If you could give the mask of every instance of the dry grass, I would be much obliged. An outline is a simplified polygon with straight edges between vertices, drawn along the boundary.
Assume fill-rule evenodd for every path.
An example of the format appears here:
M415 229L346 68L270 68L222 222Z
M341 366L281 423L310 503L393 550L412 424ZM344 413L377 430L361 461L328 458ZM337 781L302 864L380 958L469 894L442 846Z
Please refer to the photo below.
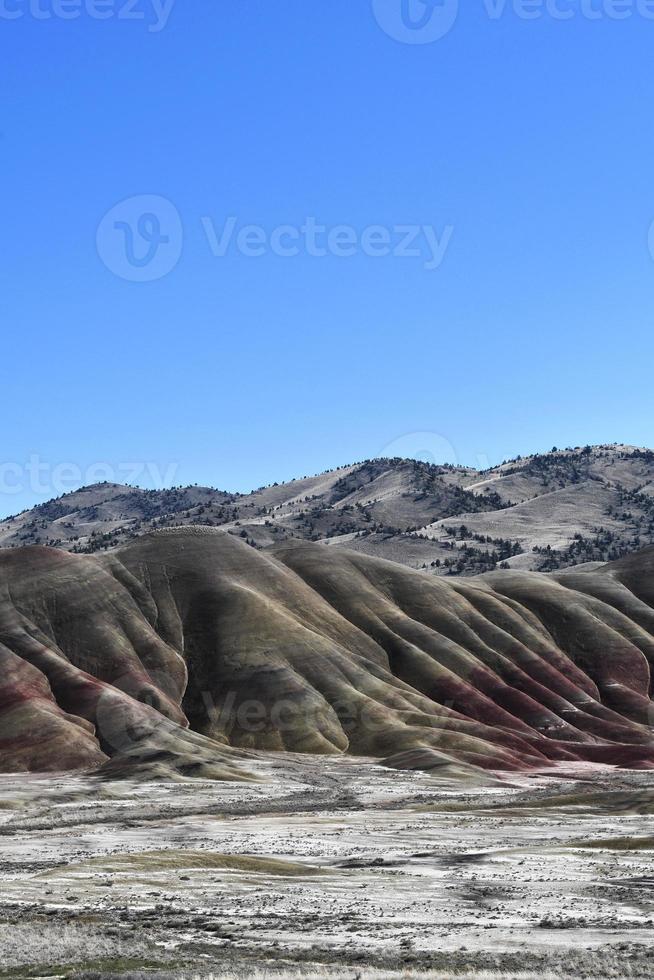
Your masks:
M565 847L580 849L604 849L618 851L631 851L654 850L654 837L649 836L647 837L620 837L601 839L568 842Z
M634 965L610 952L592 953L573 962L567 958L538 971L507 971L487 969L473 970L391 970L354 966L348 967L310 964L258 967L246 961L240 966L225 967L218 972L199 973L174 967L174 972L165 965L147 961L107 959L97 958L86 960L74 958L74 966L66 966L65 942L50 950L47 958L35 959L40 972L53 969L57 979L72 975L96 980L101 976L124 976L132 980L299 980L419 980L569 980L573 977L589 980L644 980L652 976L647 965ZM12 980L30 980L34 975L29 968L11 968L9 964L4 964L5 968L0 967L0 977ZM72 934L65 937L70 942ZM79 952L86 951L80 946Z
M32 921L28 923L0 923L0 977L28 977L53 975L62 977L62 970L55 968L80 963L101 960L109 962L129 958L131 965L146 964L149 958L149 947L136 936L113 937L101 926L77 923L65 923Z
M232 871L289 877L306 876L313 876L326 873L323 869L283 860L256 856L226 854L209 851L175 850L158 850L129 854L115 854L91 859L87 861L46 872L44 877L58 876L63 872L92 870L109 873L129 873L203 870Z
M263 969L250 966L221 970L220 974L196 975L192 973L179 975L179 980L286 980L296 980L301 977L305 980L568 980L579 977L585 980L622 980L641 980L652 975L642 966L634 966L610 953L594 954L588 953L588 968L581 966L581 960L574 965L566 960L543 970L512 972L482 969L477 971L430 970L426 971L405 970L395 971L362 967L334 967L304 964L294 969L275 968Z

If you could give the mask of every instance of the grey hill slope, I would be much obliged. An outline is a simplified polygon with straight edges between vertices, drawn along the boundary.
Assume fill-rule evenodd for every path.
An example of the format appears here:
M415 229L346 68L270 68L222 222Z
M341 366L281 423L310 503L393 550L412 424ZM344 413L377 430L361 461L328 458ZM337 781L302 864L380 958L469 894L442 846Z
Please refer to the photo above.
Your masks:
M219 527L263 551L295 539L318 542L396 561L438 575L472 575L503 567L549 571L585 563L615 560L654 541L654 452L621 444L561 450L513 460L483 472L466 467L438 466L407 459L375 459L238 495L197 485L157 491L106 483L83 488L0 522L0 548L40 544L80 553L107 552L145 533L168 526L198 525Z

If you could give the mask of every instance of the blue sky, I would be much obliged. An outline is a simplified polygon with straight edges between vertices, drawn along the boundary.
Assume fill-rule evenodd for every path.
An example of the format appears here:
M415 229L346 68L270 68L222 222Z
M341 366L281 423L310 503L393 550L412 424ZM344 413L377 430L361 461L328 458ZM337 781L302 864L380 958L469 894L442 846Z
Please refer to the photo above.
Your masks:
M0 308L2 317L0 511L7 514L103 473L147 484L201 482L239 491L376 455L415 453L474 465L559 445L615 440L651 445L654 268L647 239L654 216L654 59L654 25L644 0L550 0L545 6L466 0L447 33L445 18L457 13L454 0L430 9L420 0L407 0L411 22L401 20L401 0L179 0L165 11L152 0L2 0L0 14L3 189ZM213 254L229 218L234 232L222 254ZM306 219L324 229L319 244L307 241Z

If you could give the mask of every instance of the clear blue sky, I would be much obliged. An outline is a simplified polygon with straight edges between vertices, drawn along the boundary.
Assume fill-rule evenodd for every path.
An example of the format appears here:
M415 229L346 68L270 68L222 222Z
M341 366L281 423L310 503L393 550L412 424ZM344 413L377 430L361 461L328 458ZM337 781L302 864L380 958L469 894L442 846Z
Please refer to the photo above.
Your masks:
M148 461L175 480L241 490L396 450L430 450L471 465L559 445L606 441L651 444L654 270L647 237L654 215L654 23L633 9L628 19L587 17L589 1L557 0L575 15L564 21L547 14L527 20L508 2L502 16L489 17L490 0L465 0L449 33L429 43L403 43L399 1L329 0L177 0L165 25L149 0L136 0L137 19L125 19L124 0L105 0L107 19L98 20L90 0L63 0L71 19L59 17L53 0L3 0L0 33L3 99L0 139L3 167L1 310L4 325L0 385L2 424L0 512L14 512L47 495L56 466L69 464L84 476L99 462L120 476ZM449 237L441 265L431 269L424 239L421 257L364 254L360 238L353 255L275 254L267 244L258 258L232 244L223 257L212 255L206 223L218 234L229 216L270 234L281 225L299 229L309 217L328 228L383 226L395 247L395 225L426 226ZM148 240L167 236L148 282ZM413 42L421 15L444 17L413 0ZM20 475L36 458L41 482ZM133 236L140 208L146 215L143 239ZM135 260L127 264L126 249L131 220Z

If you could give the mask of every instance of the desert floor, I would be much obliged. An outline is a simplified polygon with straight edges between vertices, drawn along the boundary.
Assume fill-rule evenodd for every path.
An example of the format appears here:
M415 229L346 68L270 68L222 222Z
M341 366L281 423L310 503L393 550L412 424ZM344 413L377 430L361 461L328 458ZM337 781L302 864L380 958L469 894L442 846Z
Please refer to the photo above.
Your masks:
M651 977L654 951L654 773L620 771L588 765L490 780L484 785L445 782L424 773L390 771L366 759L271 755L247 760L256 782L105 783L74 776L0 776L0 977L414 977Z

